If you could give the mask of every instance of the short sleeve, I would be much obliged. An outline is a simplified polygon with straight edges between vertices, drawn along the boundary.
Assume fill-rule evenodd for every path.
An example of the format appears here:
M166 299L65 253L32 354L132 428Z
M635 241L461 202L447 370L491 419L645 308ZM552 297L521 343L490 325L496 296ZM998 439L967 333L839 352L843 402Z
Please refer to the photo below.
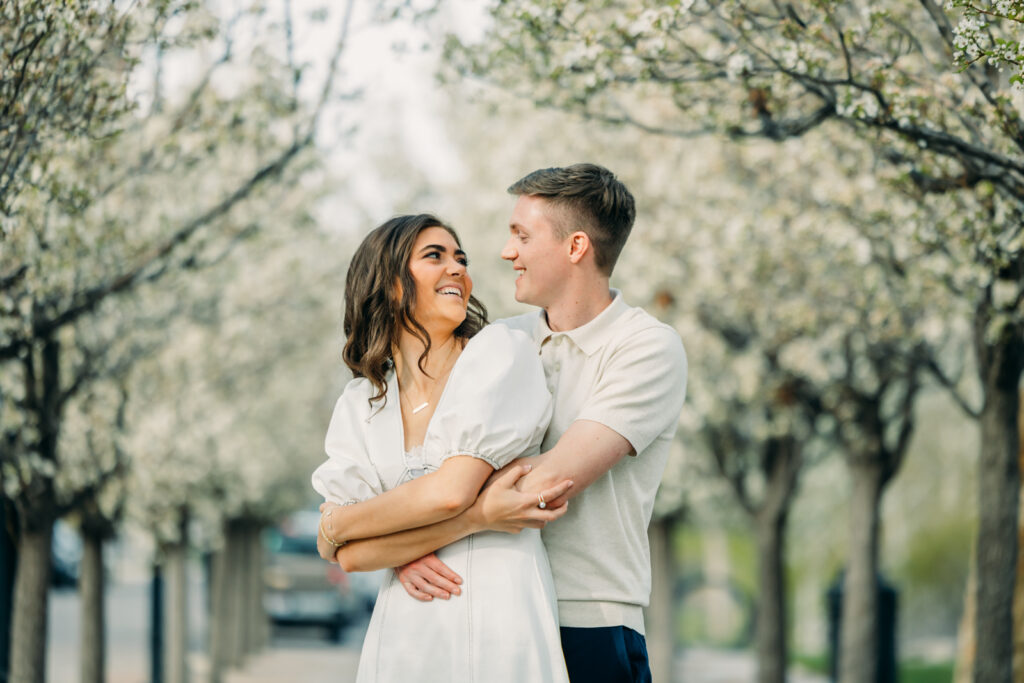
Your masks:
M366 384L366 379L356 379L350 382L336 404L325 440L326 461L315 470L312 476L312 487L328 501L343 505L364 501L381 493L383 488L376 470L370 460L366 445L365 431L366 425L361 416L368 411Z
M520 456L536 454L551 417L552 405L537 347L525 333L500 325L490 325L477 334L467 345L450 377L434 416L424 444L425 451L443 460L456 455L469 455L483 460L497 470Z
M665 326L655 326L633 333L613 351L596 384L576 419L584 419L600 423L614 430L630 442L638 455L665 431L674 430L678 422L685 396L687 378L687 358L681 341L675 331Z

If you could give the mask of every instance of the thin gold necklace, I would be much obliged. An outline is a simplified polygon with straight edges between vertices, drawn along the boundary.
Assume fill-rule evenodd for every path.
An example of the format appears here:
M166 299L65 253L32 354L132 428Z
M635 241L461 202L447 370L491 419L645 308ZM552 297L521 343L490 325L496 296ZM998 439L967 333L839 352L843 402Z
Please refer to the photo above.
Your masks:
M414 415L428 407L435 397L438 388L450 372L454 364L449 364L459 339L455 338L452 343L452 347L448 355L445 360L445 365L448 365L447 369L438 376L426 398L423 402L415 407L412 407L411 401L402 390L401 383L399 381L399 393L400 399L405 398L406 406L411 412Z

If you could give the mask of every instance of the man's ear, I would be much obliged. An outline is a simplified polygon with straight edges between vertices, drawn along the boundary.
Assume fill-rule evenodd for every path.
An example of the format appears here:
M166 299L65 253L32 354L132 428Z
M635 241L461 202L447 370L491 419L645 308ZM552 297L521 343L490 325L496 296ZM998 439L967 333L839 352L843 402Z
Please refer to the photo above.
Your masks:
M569 258L571 263L576 264L580 263L584 257L591 249L591 244L589 236L584 231L578 231L571 234L569 238Z

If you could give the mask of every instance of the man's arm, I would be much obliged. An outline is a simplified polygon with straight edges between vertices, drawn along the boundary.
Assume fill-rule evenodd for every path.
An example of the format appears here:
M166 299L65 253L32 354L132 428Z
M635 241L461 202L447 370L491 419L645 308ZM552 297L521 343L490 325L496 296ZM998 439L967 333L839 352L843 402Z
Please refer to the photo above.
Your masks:
M628 440L613 429L597 422L583 419L574 421L555 445L548 451L534 458L532 470L518 481L517 487L525 493L536 493L550 488L553 482L569 479L575 483L564 496L550 502L556 506L576 496L611 469L625 456L635 454L635 450ZM490 492L486 488L480 495L485 498Z
M523 528L542 528L545 524L562 516L566 510L566 505L538 507L538 494L519 492L514 484L530 469L529 465L515 465L491 484L499 487L500 493L476 502L462 514L435 524L384 536L354 541L338 547L333 546L322 534L318 536L318 550L323 558L338 562L347 571L364 571L399 566L478 531L490 529L516 533ZM540 492L547 500L562 499L575 483L568 479ZM320 507L325 510L334 504L326 503Z
M509 501L522 500L524 494L532 509L537 510L538 495L543 496L547 507L564 511L569 500L599 478L625 456L633 451L631 444L614 430L599 423L586 420L578 420L572 424L552 449L541 455L529 458L531 469L525 476L515 476L515 472L524 467L521 461L515 461L498 472L481 493L474 506L477 512L488 512L477 518L477 523L490 530L513 531L516 521L510 517L520 511L509 505ZM424 601L437 597L445 599L452 594L458 595L461 579L431 552L437 548L431 548L427 556L414 555L397 563L396 572L406 590L412 597ZM573 483L564 493L551 497L559 481Z

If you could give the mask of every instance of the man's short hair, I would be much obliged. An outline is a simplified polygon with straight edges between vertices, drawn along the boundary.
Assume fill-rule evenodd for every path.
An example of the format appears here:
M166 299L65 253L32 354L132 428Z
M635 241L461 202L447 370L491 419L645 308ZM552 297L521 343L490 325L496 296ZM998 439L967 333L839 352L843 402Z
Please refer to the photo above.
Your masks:
M628 237L635 219L635 200L622 182L609 170L601 166L588 163L580 163L564 167L540 169L523 177L508 188L510 194L543 197L562 210L562 215L555 223L556 236L563 239L577 230L585 232L593 245L596 265L605 275L610 275Z

